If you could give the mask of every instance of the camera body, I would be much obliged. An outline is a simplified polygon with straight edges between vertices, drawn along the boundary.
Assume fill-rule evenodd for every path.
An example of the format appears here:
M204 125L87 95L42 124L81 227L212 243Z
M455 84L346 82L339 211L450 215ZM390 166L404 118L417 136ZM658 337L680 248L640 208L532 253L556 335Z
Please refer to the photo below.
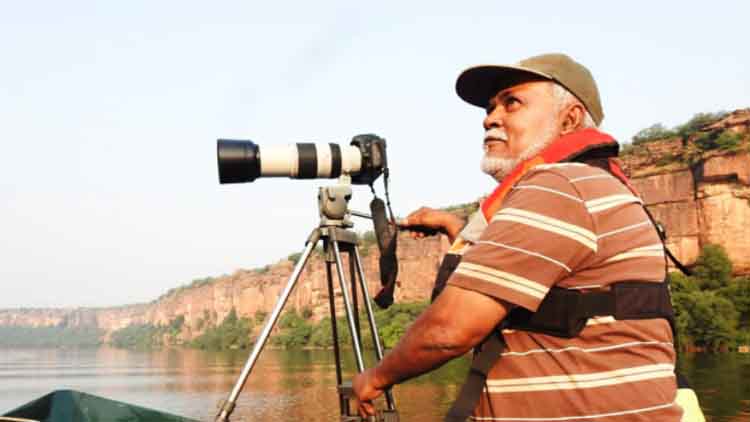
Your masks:
M371 185L387 168L386 147L385 140L373 134L362 134L354 137L349 145L304 143L279 146L261 147L249 140L238 140L218 139L217 144L217 158L220 184L250 182L262 177L287 177L297 179L336 178L342 175L350 175L353 184Z

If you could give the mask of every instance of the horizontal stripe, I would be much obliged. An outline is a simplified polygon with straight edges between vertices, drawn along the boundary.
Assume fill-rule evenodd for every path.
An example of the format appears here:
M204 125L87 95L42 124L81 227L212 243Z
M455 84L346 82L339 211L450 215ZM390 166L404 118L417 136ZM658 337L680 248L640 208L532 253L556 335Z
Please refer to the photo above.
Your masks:
M653 257L664 258L664 247L661 243L652 245L636 248L626 251L620 253L611 257L604 261L604 263L608 263L620 261L633 258L649 257Z
M482 417L470 416L470 420L485 421L504 421L511 422L515 421L522 422L552 422L561 421L601 419L602 418L622 416L640 413L645 413L669 408L678 405L674 402L671 403L635 409L631 409L614 412L586 415L581 415L554 417L545 418L539 417Z
M581 203L584 201L579 198L572 195L549 188L541 186L535 185L520 185L515 187L511 190L524 190L522 189L536 190L554 194Z
M515 208L503 208L492 218L492 222L499 221L509 221L525 225L560 235L578 242L595 252L597 251L597 236L592 232L579 226L572 224L537 213Z
M534 391L581 389L603 387L667 377L674 377L674 364L654 364L630 368L626 368L609 371L583 374L572 374L540 377L494 380L486 380L488 393L529 392Z
M614 177L608 174L596 174L598 175L593 175L574 178L568 180L572 183L596 179L614 179Z
M652 224L650 220L649 220L627 226L611 231L603 233L598 236L598 239L601 239L610 236L622 233L627 231L636 229L641 227L650 225Z
M588 318L587 321L586 326L605 324L608 324L613 323L617 321L613 316L609 315L607 316L596 316Z
M559 266L564 269L568 272L573 272L568 266L563 263L559 261L541 254L530 251L520 248L514 247L497 242L484 240L486 241L478 241L477 244L481 244L485 245L494 246L511 250L532 256L542 259Z
M456 273L462 274L513 289L522 293L541 299L547 294L549 288L544 285L507 272L501 271L481 265L467 262L461 262L456 269Z
M570 162L568 163L559 163L541 164L534 167L534 170L538 169L543 170L548 169L552 169L564 167L582 167L587 166L587 164L581 163Z
M502 353L502 356L515 357L519 357L542 353L563 353L572 352L591 353L606 352L614 350L628 348L636 346L645 346L650 345L665 346L671 349L673 348L673 343L669 342L651 341L638 341L634 342L630 342L605 346L586 348L572 346L556 349L549 349L543 348L537 349L533 349L523 352L508 352Z
M490 276L486 274L466 269L456 268L455 273L492 283L504 287L512 289L516 291L539 299L543 299L544 295L526 287L509 283L505 280Z
M619 206L632 203L637 203L642 204L642 200L634 195L628 194L617 194L586 201L585 202L585 206L590 213L596 213Z
M618 321L612 316L596 316L587 319L585 326L589 326L614 323ZM510 329L502 329L503 334L511 334L516 332L516 330Z
M599 288L603 286L601 284L597 284L596 285L592 285L574 286L570 286L565 288L577 290L590 289Z

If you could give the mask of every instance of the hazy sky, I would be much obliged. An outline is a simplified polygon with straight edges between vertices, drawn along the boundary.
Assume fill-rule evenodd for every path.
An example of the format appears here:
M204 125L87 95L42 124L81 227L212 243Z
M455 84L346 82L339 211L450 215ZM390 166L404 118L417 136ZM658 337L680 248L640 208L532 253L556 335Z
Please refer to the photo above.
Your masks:
M402 216L421 205L441 206L474 200L494 187L491 179L479 172L483 110L464 104L453 91L456 75L469 65L513 62L542 52L565 51L591 69L599 85L606 116L603 127L622 142L651 123L679 124L697 112L750 108L750 59L747 30L750 2L533 2L368 2L192 2L186 1L0 2L0 307L102 306L151 300L170 288L198 278L266 265L299 250L317 221L316 190L328 181L259 180L252 184L219 186L215 152L217 137L249 138L262 146L295 142L348 142L354 134L374 132L388 139L394 211ZM355 187L353 208L365 210L370 199L369 190ZM357 220L357 230L371 229L368 221Z

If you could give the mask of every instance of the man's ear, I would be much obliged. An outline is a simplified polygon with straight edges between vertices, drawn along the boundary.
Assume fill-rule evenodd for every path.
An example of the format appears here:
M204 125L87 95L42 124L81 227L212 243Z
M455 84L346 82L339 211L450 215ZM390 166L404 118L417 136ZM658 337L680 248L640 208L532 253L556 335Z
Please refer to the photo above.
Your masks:
M564 135L580 129L584 122L585 108L581 104L576 102L570 105L563 110L562 115L561 135Z

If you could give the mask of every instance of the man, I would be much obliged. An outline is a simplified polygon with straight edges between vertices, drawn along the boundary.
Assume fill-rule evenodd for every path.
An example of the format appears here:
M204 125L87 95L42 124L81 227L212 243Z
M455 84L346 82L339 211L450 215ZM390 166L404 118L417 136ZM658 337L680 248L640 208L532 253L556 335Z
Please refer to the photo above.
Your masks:
M618 149L615 140L595 129L604 116L595 82L588 69L563 54L548 54L527 59L514 66L481 66L468 69L458 77L456 88L461 99L487 110L481 169L501 183L467 224L447 212L424 208L413 213L401 224L405 228L424 226L441 230L454 242L441 268L444 290L408 330L397 346L375 367L355 376L354 385L361 415L373 414L372 400L393 385L433 369L481 344L491 354L493 349L483 340L493 338L503 322L504 349L497 349L473 411L473 420L534 421L679 421L683 410L676 402L675 353L669 319L644 313L635 301L618 299L618 306L633 303L628 318L614 319L615 310L592 303L590 312L576 328L554 326L564 315L553 309L550 330L521 322L552 308L541 304L561 294L588 295L604 302L624 285L640 295L645 291L658 302L664 294L665 265L663 245L643 207L612 158Z

